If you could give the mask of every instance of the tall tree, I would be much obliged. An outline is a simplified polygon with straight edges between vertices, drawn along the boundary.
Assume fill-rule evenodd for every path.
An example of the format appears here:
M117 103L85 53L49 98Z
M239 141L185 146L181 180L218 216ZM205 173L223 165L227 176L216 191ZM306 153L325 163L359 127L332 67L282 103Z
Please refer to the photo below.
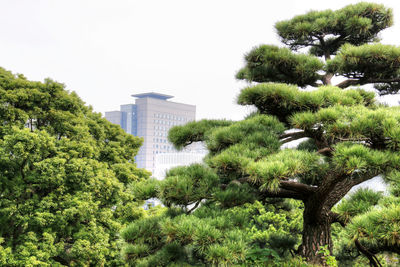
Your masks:
M223 209L257 200L265 204L274 199L293 199L301 201L304 206L301 244L296 251L310 263L323 264L327 257L321 251L332 252L331 225L336 222L346 226L345 216L331 210L353 187L378 175L385 176L400 168L400 113L398 109L380 105L375 102L375 92L348 86L373 84L379 94L398 93L400 77L400 48L378 43L378 33L392 25L392 11L382 5L367 3L358 3L338 10L312 11L289 20L276 23L275 28L285 47L263 45L253 48L245 57L245 65L237 74L237 78L249 81L250 85L242 90L238 98L238 104L256 106L257 112L238 122L214 121L202 121L172 128L168 138L179 148L198 141L205 141L209 152L202 171L189 167L170 172L165 180L144 187L149 196L158 196L168 207L181 206L187 214L184 218L197 217L195 208L199 206L215 205ZM190 238L190 231L174 233L172 238L161 238L161 243L144 235L144 231L138 225L130 227L123 235L127 242L143 242L143 246L126 250L126 258L141 258L172 243L183 251L187 251ZM165 222L172 224L170 219L159 220L150 224L161 234L166 229ZM281 149L281 145L297 140L303 140L295 149ZM207 262L207 255L202 255L201 259ZM359 247L367 257L369 252ZM202 250L212 251L211 246ZM316 90L301 90L311 87ZM338 79L336 86L331 83ZM242 263L239 258L235 263Z
M140 139L127 134L119 127L111 124L83 103L76 94L67 92L62 84L49 80L42 82L29 81L21 75L14 75L0 67L0 259L0 266L112 266L121 264L118 246L118 234L122 225L129 219L140 217L140 203L135 203L127 188L128 183L144 179L149 175L146 171L136 168L134 157L141 143Z

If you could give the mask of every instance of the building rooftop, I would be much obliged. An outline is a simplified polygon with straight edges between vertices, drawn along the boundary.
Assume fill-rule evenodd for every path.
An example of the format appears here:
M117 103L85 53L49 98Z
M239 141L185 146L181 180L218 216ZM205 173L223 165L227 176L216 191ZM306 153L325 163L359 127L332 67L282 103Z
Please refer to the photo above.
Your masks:
M152 92L148 92L150 93L135 94L130 96L140 98L146 98L146 97L159 99L164 100L166 100L174 97L174 96L163 94Z

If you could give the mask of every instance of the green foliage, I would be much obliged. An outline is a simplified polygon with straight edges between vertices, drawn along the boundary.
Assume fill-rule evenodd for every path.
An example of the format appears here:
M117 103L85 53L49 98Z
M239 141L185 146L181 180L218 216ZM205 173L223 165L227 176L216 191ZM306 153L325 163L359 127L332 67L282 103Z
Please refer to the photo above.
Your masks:
M324 162L320 160L320 156L304 151L287 149L279 152L280 153L273 154L259 161L253 163L247 168L247 172L253 183L259 184L261 190L265 190L274 191L278 189L281 180L287 180L290 178L301 178L302 177L307 178L314 177L317 179L322 176L326 168ZM319 182L314 180L314 184ZM321 173L314 173L315 171Z
M130 264L137 266L166 266L170 264L177 264L194 266L201 265L216 265L227 266L244 264L245 265L257 263L265 264L271 260L264 255L256 252L263 250L264 245L281 242L275 238L277 230L282 236L292 235L293 241L285 243L286 247L276 244L276 250L266 250L276 256L276 260L283 261L287 254L289 249L293 249L299 239L301 217L300 204L294 201L275 205L264 205L259 202L252 204L246 204L242 207L227 208L214 205L203 205L190 215L182 214L169 214L165 212L157 216L141 219L125 228L121 235L126 243L123 253ZM280 211L283 213L278 215L276 211ZM249 250L250 244L254 250ZM170 246L175 247L173 251Z
M196 121L190 122L182 126L176 126L171 128L168 135L168 139L177 149L181 149L186 146L194 142L204 141L206 133L216 127L224 126L228 126L233 122L224 120L203 120L195 122Z
M348 44L341 46L336 56L327 62L327 71L350 78L360 78L367 81L369 78L388 79L398 75L400 68L400 48L398 47L376 43L377 44L366 44L359 46Z
M289 117L295 113L304 111L315 112L322 108L326 108L338 104L346 106L352 106L358 104L370 106L374 103L374 93L365 91L361 89L355 89L343 91L339 88L331 86L324 86L314 91L301 91L295 86L277 83L265 83L245 88L242 90L238 98L238 104L245 105L253 105L257 107L258 111L264 114L269 114L278 117L280 121L286 122Z
M177 167L171 170L166 174L166 178L159 184L159 197L165 205L170 206L173 204L187 206L195 203L207 198L218 183L218 177L212 170L205 166L200 164L194 164L187 167Z
M299 113L292 116L290 120L292 125L297 128L312 132L324 131L325 135L325 141L332 144L342 141L360 140L364 141L373 148L386 149L393 151L398 151L400 143L400 132L398 126L400 122L400 113L398 107L392 108L383 107L374 109L370 109L363 106L354 106L350 107L338 106L333 106L314 113L309 112Z
M4 70L0 69L0 164L0 239L2 243L0 250L0 266L65 266L116 265L122 263L119 256L118 239L119 230L132 215L124 212L139 209L126 187L129 183L141 180L148 176L148 172L137 169L133 161L142 141L108 122L85 105L76 94L65 91L63 85L50 80L43 83L28 81L22 75L16 76Z
M338 265L338 264L334 256L332 256L330 251L327 246L322 246L320 249L319 254L322 254L323 258L325 261L327 266L332 267L337 267Z
M383 202L368 211L353 218L345 231L345 236L346 240L353 240L357 239L364 246L375 253L386 251L390 252L399 253L400 249L399 229L400 225L400 211L399 200L397 199L386 203ZM348 242L345 246L350 247L354 247L354 242Z
M343 199L335 208L337 212L338 212L348 220L353 217L357 215L362 214L366 212L373 206L377 205L379 201L383 197L382 192L376 192L368 188L364 189L362 188L351 194L348 198Z
M284 131L284 126L275 118L271 116L261 115L257 115L233 124L229 126L217 128L210 133L206 141L207 147L213 155L235 144L241 143L245 144L249 143L265 147L277 145L277 135Z
M254 48L245 56L246 66L237 73L236 77L239 79L244 79L249 81L262 82L283 82L291 84L296 84L300 86L304 86L315 83L321 77L317 72L322 69L323 63L318 58L303 54L296 54L286 48L281 48L271 45L262 45Z
M330 10L320 11L311 11L306 14L297 16L289 20L277 22L275 26L283 43L287 45L292 49L296 50L303 47L316 46L320 49L318 55L321 55L321 51L333 46L332 52L345 43L356 45L367 43L376 40L378 33L393 24L392 11L382 5L370 3L358 3L353 5L349 5L341 9L334 11ZM327 42L321 42L325 36L334 36Z

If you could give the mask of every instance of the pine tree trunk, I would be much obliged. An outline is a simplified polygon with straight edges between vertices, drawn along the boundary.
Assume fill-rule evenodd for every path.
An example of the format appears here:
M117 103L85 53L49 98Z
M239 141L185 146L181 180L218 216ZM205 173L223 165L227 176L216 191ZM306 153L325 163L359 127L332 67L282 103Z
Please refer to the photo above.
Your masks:
M332 254L333 243L332 245L331 230L331 220L326 210L318 218L307 216L311 214L306 211L313 208L306 205L304 216L303 229L302 244L299 250L300 255L305 258L307 262L318 265L325 265L323 257L324 255L320 253L322 247L326 247Z

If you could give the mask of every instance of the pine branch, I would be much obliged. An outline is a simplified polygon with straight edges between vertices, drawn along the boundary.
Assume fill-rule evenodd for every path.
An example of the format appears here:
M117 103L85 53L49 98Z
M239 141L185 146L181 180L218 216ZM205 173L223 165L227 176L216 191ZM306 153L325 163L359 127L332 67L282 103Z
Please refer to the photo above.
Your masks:
M304 201L306 198L306 196L304 194L289 190L281 189L278 190L273 192L272 191L268 191L260 192L260 196L264 198L268 198L266 197L273 198L290 198Z
M345 227L347 224L347 220L343 218L343 216L338 213L336 213L331 211L330 210L329 215L331 218L331 223L338 223L343 227Z
M379 261L376 257L376 256L360 243L358 239L356 239L355 242L355 244L358 250L368 258L370 262L370 265L376 267L382 267L382 266Z
M381 78L372 78L364 79L366 78L352 79L348 79L337 84L336 86L343 89L353 85L362 85L376 83L385 83L400 82L400 77L395 77L397 78L389 78L385 79Z
M316 152L318 153L326 156L332 156L333 150L331 147L326 147L324 148L320 149Z
M348 176L341 180L336 183L333 188L328 194L327 192L327 198L325 202L325 205L329 208L331 208L338 202L355 186L361 183L371 179L375 177L380 174L373 172L375 173L370 173L362 175L361 175L357 178Z
M300 183L293 181L281 181L280 184L280 188L287 190L289 190L295 192L300 193L306 196L312 194L316 192L318 188L316 187L315 187L301 183Z
M197 201L195 205L189 210L185 213L188 214L189 214L197 208L201 202L202 201Z
M281 144L283 144L300 139L301 138L308 137L306 133L303 131L297 131L299 132L295 132L283 134L279 136L279 139L283 139L281 141Z
M360 84L360 80L358 79L348 79L344 81L343 81L336 85L338 87L343 89L353 85L358 85Z

